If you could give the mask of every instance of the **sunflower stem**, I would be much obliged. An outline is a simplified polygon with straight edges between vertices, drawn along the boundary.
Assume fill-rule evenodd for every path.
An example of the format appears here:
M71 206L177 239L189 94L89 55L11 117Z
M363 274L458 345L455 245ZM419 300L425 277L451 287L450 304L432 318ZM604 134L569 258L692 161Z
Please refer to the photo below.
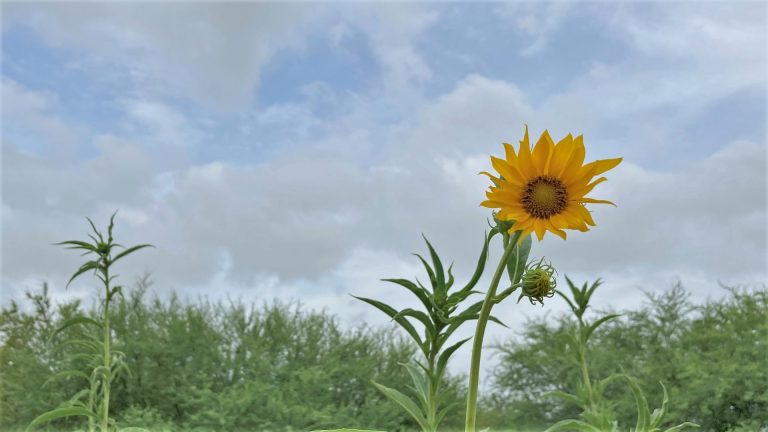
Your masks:
M517 245L521 235L521 231L516 231L514 235L508 242L495 272L483 303L481 309L477 322L476 331L474 336L470 370L465 429L466 432L475 432L480 366L483 339L486 326L489 319L491 310L495 302L496 291L510 255Z

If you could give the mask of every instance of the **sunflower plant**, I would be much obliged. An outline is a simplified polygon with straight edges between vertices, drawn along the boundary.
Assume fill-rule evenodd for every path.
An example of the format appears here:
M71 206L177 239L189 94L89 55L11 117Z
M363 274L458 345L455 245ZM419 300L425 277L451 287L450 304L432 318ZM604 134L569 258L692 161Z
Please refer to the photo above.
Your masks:
M148 244L126 247L114 242L113 232L115 214L110 218L105 237L95 226L91 219L87 219L94 233L88 235L92 242L76 240L72 240L56 243L70 249L84 251L83 255L95 254L95 257L81 265L68 281L67 288L77 277L92 271L103 287L102 313L98 320L81 314L65 321L54 333L54 337L69 328L75 326L86 326L90 331L83 332L85 338L66 341L82 348L84 352L73 355L73 360L85 361L91 369L89 373L74 369L61 371L54 375L50 380L72 377L81 378L87 385L57 408L40 415L31 422L27 429L32 430L37 426L59 418L76 416L87 417L87 432L109 432L115 430L115 422L110 416L111 383L121 373L130 373L124 360L125 354L112 349L112 330L110 326L110 305L115 296L122 295L122 287L113 283L116 276L111 271L114 264L121 259L141 249L152 246ZM124 428L119 432L147 432L140 428Z
M471 281L473 286L479 280L491 239L499 233L503 252L483 299L452 318L461 320L452 322L449 314L474 291L471 287L447 294L453 279L449 270L447 279L443 273L442 265L428 242L433 261L433 268L422 258L432 286L430 291L419 283L402 280L389 280L406 288L419 298L427 312L410 309L398 311L383 303L368 299L362 299L392 317L416 342L426 362L406 366L411 374L418 403L399 391L376 384L381 390L410 413L425 431L435 431L446 407L439 411L439 385L444 369L443 358L447 358L468 340L459 341L441 351L454 326L470 320L475 322L470 365L465 428L466 432L475 432L481 356L485 330L489 321L499 321L491 315L492 308L520 289L518 302L527 297L532 304L543 304L544 299L554 296L556 283L554 266L542 260L528 262L534 233L540 242L548 231L564 239L568 236L565 230L587 231L596 224L585 205L592 204L614 204L609 201L587 197L593 188L607 179L599 176L617 166L623 159L615 158L584 163L586 152L582 136L573 137L570 133L556 144L545 130L532 148L527 127L517 150L512 144L504 143L505 158L491 156L491 164L497 173L482 172L492 183L481 206L493 209L494 226L486 239L476 272ZM410 320L421 323L425 329L423 339ZM498 290L505 272L510 284Z
M580 379L573 394L562 391L554 391L547 394L551 397L556 397L581 409L580 419L568 419L557 422L544 432L572 431L589 432L619 432L619 426L613 415L611 403L603 398L604 389L614 381L623 380L629 387L635 399L637 410L637 422L630 432L661 432L669 401L665 385L661 383L663 394L662 406L652 412L645 396L636 379L626 374L615 374L596 381L590 377L587 359L588 343L595 330L605 323L621 316L617 314L607 314L590 323L584 319L591 297L602 281L598 280L589 285L585 282L580 289L566 277L572 298L557 289L556 293L565 300L576 319L576 324L573 330L568 336L567 345L580 371ZM664 432L677 432L689 427L698 427L698 425L690 422L685 422L664 430Z
M505 233L503 254L485 297L477 323L472 350L465 428L467 432L475 431L481 353L485 328L493 306L499 302L496 292L505 266L509 269L508 260L520 243L534 232L540 242L548 231L566 240L566 230L589 231L589 227L596 225L590 213L586 208L586 204L614 204L610 201L587 197L594 187L607 179L597 176L617 166L623 158L599 160L584 164L586 153L582 135L575 137L569 134L555 144L546 129L532 148L530 144L527 125L517 151L512 144L504 143L505 158L491 157L491 163L498 175L485 172L480 173L489 177L492 183L481 206L496 209L495 218ZM553 269L540 263L536 268L528 267L526 273L528 284L522 291L533 301L542 302L544 297L551 297L554 289ZM515 289L514 285L502 293L507 293Z

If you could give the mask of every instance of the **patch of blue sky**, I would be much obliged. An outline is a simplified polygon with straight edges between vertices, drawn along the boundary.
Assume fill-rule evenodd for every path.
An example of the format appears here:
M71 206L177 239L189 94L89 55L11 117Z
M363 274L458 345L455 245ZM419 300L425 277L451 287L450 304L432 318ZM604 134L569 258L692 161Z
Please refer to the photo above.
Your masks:
M3 31L2 38L3 77L13 80L30 91L47 93L55 96L55 114L67 123L85 125L96 133L106 133L114 129L122 113L114 104L115 93L123 89L115 88L108 83L94 79L94 73L73 66L83 54L60 46L51 47L32 30L22 25L17 25ZM79 146L85 157L92 155L92 149L87 146Z
M378 76L379 66L370 48L370 43L366 36L357 29L349 27L344 35L335 42L332 36L327 34L318 34L308 38L301 47L285 49L276 53L262 69L261 80L257 94L257 105L262 107L293 102L298 103L306 102L308 98L312 99L315 114L322 118L336 114L332 101L315 93L319 86L343 93L358 93L366 91L373 83Z
M476 74L513 83L523 91L528 102L535 106L540 101L549 96L566 90L573 81L589 72L595 63L610 64L621 62L628 58L625 40L605 30L604 15L584 10L572 10L556 26L542 34L530 34L516 27L511 19L499 16L494 12L495 4L452 4L443 9L439 19L420 40L419 48L433 72L433 79L427 89L427 96L434 96L450 91L458 80L470 74Z
M694 152L703 158L718 151L723 147L735 141L744 140L760 143L766 143L766 119L768 115L766 104L766 88L761 86L754 86L729 95L706 107L687 123L685 133L687 140L684 145L674 146L674 151L685 154L689 152Z

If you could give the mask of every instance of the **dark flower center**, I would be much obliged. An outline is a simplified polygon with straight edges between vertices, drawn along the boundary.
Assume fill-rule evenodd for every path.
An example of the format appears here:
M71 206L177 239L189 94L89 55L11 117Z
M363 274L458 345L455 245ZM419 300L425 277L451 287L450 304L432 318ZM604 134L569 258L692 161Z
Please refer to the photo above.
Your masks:
M566 188L560 180L556 178L548 176L540 176L533 179L526 184L522 197L522 204L527 213L536 218L541 219L547 219L562 212L566 208L568 197Z

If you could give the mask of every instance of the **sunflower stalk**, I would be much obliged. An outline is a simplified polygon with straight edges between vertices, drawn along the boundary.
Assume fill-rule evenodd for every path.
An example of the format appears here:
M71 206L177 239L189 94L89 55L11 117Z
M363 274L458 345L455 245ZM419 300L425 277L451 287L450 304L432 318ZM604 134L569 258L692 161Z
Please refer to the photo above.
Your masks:
M67 320L53 333L54 337L63 331L74 326L87 326L87 330L96 330L101 332L99 336L86 332L87 339L77 339L66 342L84 347L88 351L72 356L85 358L92 369L89 375L76 370L58 372L52 379L69 376L79 376L88 380L88 386L62 405L35 418L27 428L28 432L39 425L64 417L82 416L87 418L88 432L108 432L113 431L115 422L110 416L111 384L120 372L130 373L121 353L112 350L112 329L110 323L110 304L115 296L122 296L122 287L111 284L116 277L109 272L113 264L127 255L152 245L142 244L126 248L114 242L113 233L115 213L111 217L108 225L106 238L95 226L91 219L87 219L94 233L88 235L92 242L73 240L56 243L70 249L86 251L82 255L96 254L95 258L84 263L69 279L67 287L79 276L91 271L102 284L103 292L102 315L97 319L79 315ZM144 430L140 428L127 428L135 432ZM118 248L124 249L115 254Z

